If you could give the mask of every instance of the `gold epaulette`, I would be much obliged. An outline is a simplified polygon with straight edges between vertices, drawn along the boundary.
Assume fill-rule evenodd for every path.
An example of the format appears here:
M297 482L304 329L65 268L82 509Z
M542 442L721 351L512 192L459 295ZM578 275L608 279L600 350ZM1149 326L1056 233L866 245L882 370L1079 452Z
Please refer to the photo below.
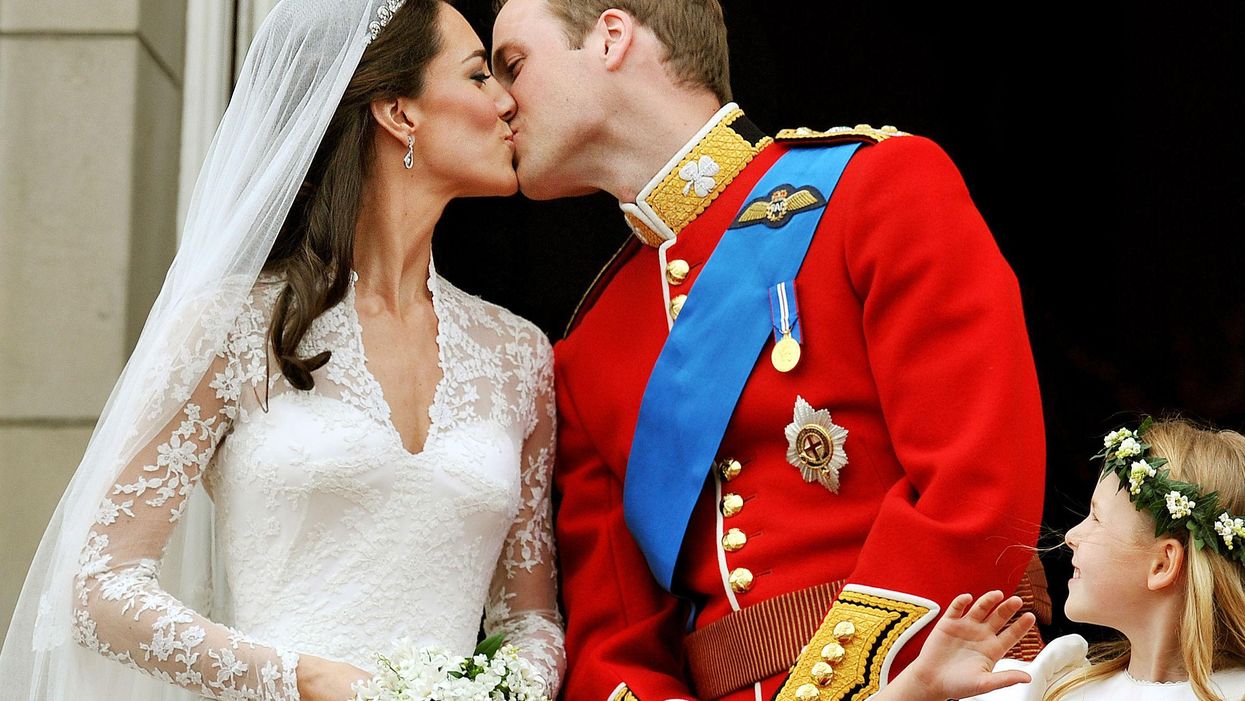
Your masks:
M808 145L821 145L856 142L879 143L889 138L911 135L892 126L873 127L867 124L860 124L854 127L836 127L823 131L812 130L806 127L781 130L775 137L775 142L792 144L793 146Z

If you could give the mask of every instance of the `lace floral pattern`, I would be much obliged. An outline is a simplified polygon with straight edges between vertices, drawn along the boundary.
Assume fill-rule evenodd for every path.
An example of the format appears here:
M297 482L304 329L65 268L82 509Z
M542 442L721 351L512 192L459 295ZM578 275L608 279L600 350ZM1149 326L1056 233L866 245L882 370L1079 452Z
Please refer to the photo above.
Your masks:
M369 371L352 287L343 303L318 317L299 350L305 355L333 351L310 392L295 391L266 360L266 327L279 286L261 280L241 307L225 305L202 324L207 341L185 344L184 352L213 358L208 373L170 373L186 384L169 392L183 402L181 413L132 461L102 503L79 566L74 637L90 649L211 699L297 699L297 652L351 662L370 671L377 653L401 636L470 653L482 620L486 633L502 632L541 668L553 697L564 666L549 499L555 429L550 346L541 333L526 321L454 288L430 270L443 376L428 411L431 423L424 450L412 455L403 446L379 384ZM209 621L161 589L157 580L166 541L200 480L214 501L216 554L224 583ZM174 368L195 366L174 358Z

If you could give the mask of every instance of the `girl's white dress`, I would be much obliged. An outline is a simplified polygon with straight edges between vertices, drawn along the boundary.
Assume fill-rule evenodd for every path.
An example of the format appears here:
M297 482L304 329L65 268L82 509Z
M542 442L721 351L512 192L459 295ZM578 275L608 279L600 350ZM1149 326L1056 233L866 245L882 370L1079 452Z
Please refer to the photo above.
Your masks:
M1069 635L1052 640L1034 661L1028 663L1012 660L1002 660L995 666L995 670L1019 669L1028 672L1034 680L1030 683L1020 684L968 699L963 701L1041 701L1045 691L1066 675L1089 665L1087 657L1088 645L1080 635ZM1136 680L1124 670L1111 676L1080 687L1067 697L1068 701L1190 701L1196 698L1188 682L1159 683ZM1239 701L1245 697L1245 670L1235 669L1215 673L1212 679L1226 701Z
M333 351L311 392L294 390L268 361L267 331L279 284L261 279L242 310L209 315L200 348L191 343L168 360L174 366L227 338L206 376L186 377L173 390L184 409L127 468L100 507L77 577L74 634L80 644L204 697L229 700L298 699L295 669L299 652L346 661L370 671L393 639L408 637L418 644L441 644L457 655L471 653L479 630L502 632L541 668L553 695L564 663L563 638L557 607L549 496L556 419L549 342L534 325L451 286L430 268L429 283L439 327L440 382L429 410L431 425L424 449L414 455L404 448L379 384L369 371L352 285L344 301L319 317L301 345L302 357ZM216 583L212 610L193 610L163 590L158 580L166 542L200 480L212 499Z

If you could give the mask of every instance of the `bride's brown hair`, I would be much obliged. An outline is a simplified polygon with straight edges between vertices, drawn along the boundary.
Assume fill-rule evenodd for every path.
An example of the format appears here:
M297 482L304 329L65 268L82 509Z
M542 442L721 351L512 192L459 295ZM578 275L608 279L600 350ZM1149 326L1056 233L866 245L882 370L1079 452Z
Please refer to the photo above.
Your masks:
M313 372L329 362L330 350L306 358L298 357L298 346L317 317L343 300L348 289L354 248L355 232L363 186L373 159L373 146L377 125L369 107L373 101L401 97L416 98L422 93L426 68L442 47L437 18L444 0L407 0L364 52L323 137L311 165L264 265L264 271L280 278L284 286L275 303L269 336L279 369L291 385L303 391L314 388Z

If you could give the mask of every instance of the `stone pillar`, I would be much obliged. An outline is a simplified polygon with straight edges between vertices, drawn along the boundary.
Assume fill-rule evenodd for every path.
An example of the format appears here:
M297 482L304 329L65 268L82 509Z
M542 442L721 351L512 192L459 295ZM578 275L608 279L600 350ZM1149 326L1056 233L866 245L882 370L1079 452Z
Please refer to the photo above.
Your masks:
M47 522L81 456L102 407L132 347L174 253L185 30L185 0L0 0L0 639L6 631L30 560Z

